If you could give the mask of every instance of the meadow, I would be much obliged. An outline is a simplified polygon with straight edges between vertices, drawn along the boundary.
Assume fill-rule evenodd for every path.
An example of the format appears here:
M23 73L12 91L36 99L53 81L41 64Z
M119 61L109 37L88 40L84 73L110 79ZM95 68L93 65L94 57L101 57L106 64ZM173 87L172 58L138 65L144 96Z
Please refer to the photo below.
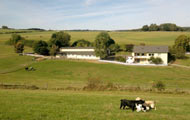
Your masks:
M178 36L183 34L189 36L190 36L190 32L109 32L110 36L119 44L121 45L124 44L134 44L138 45L142 43L144 43L148 45L173 45L175 40ZM52 34L56 32L57 31L47 31L43 32L35 31L31 31L33 32L25 33L19 33L21 36L27 39L32 40L43 40L48 41L51 37ZM85 32L79 32L65 31L71 35L71 42L73 42L80 39L85 39L92 42L94 41L96 37L100 32L87 31ZM12 34L0 34L0 41L5 41L9 39L10 39L11 35ZM1 29L0 31L1 33Z
M0 120L127 120L125 119L134 120L189 120L190 116L190 108L189 110L190 102L189 104L190 97L185 95L158 94L145 93L137 92L92 92L70 91L48 91L32 90L34 91L26 90L0 90L0 102L1 106L0 113ZM157 110L152 110L146 113L142 112L138 113L130 110L119 110L120 103L120 99L126 98L127 99L134 99L139 96L147 100L156 100Z
M35 90L13 89L9 90L5 89L0 89L0 120L60 120L64 119L73 120L77 119L86 120L119 119L149 120L153 119L158 120L162 119L173 120L186 120L190 119L189 112L190 112L189 105L189 101L190 99L189 94L169 94L163 93L132 91L134 92L124 91L84 91L80 89L76 91L72 90L64 90L61 88L70 88L68 87L82 88L87 85L89 79L97 79L106 84L109 83L116 85L131 87L139 87L142 89L152 88L153 82L162 81L166 86L166 90L170 90L174 91L178 90L190 92L190 78L189 69L171 66L163 67L148 67L126 66L111 64L100 63L95 61L71 60L55 60L33 61L33 57L25 56L20 56L14 52L14 48L11 46L5 45L5 41L9 40L12 34L0 34L0 84L11 85L26 85L30 86L34 85L40 88L46 88L46 90ZM122 45L131 43L136 44L144 43L150 45L172 45L177 36L184 34L190 36L190 32L109 32L112 38L118 43ZM134 113L129 110L119 110L120 99L125 98L134 99L138 96L147 99L156 100L158 110L145 113ZM20 33L21 36L31 40L44 40L48 41L55 31L39 32L33 31L29 33ZM100 32L68 32L71 36L71 42L83 38L90 41L94 41L95 37ZM175 61L179 64L190 66L190 59L181 60ZM33 66L37 71L25 71L25 66ZM32 52L31 48L25 46L25 52Z

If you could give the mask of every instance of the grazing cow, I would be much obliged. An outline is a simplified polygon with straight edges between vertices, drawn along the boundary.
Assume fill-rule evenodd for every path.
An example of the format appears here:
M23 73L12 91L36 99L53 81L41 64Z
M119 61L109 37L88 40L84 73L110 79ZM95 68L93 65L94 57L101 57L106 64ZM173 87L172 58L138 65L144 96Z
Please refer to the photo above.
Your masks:
M145 106L146 106L152 109L156 110L155 103L154 101L145 101L144 107ZM139 97L137 97L136 100L143 100Z
M143 104L146 102L143 100L133 100L121 99L120 102L121 100L120 109L123 108L124 110L126 106L132 109L133 112L136 108L136 104Z

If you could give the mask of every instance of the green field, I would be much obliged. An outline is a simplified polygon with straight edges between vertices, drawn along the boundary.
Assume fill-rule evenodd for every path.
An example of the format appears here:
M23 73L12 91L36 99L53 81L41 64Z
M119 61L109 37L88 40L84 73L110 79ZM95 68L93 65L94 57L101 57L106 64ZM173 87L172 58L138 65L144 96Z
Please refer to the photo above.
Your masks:
M156 94L131 92L88 92L66 91L47 91L11 90L0 90L0 102L1 106L0 113L0 120L127 120L125 119L134 120L189 120L190 116L190 108L189 110L190 102L189 104L190 97L185 95ZM133 112L130 110L119 110L120 103L120 99L126 98L127 99L134 99L139 96L147 100L155 100L157 104L157 111L152 110L146 113L140 112L141 113Z
M188 36L190 36L190 32L109 32L110 36L118 43L122 45L123 44L137 44L144 43L148 45L171 45L175 42L174 41L179 35L184 34ZM39 32L32 31L34 32L26 33L20 33L21 36L27 39L34 40L49 40L51 36L55 31ZM95 38L99 32L93 32L89 31L91 32L68 32L71 36L71 42L73 42L79 39L84 39L88 40L92 42L96 39ZM11 36L11 34L0 34L0 41L4 41L8 40ZM1 29L0 31L1 33Z
M101 91L97 92L93 91L85 91L63 90L57 91L54 89L74 87L83 89L82 88L87 85L89 78L93 78L101 80L104 83L112 83L115 85L130 87L139 87L143 89L148 89L152 87L152 84L158 81L162 81L166 86L166 90L174 91L178 90L190 92L190 76L189 71L190 69L170 66L166 67L148 67L126 66L112 64L108 64L91 61L65 60L47 60L38 62L31 59L34 57L20 56L14 52L14 47L3 44L11 37L11 34L0 34L0 84L17 85L25 85L29 86L34 85L40 88L45 88L49 90L18 90L20 89L10 90L0 89L0 120L66 120L64 119L73 120L79 119L84 120L100 120L104 119L111 120L129 119L140 120L186 120L190 119L189 112L190 114L189 103L190 98L188 94L167 94L163 93L132 91L134 92L124 91ZM119 44L130 44L128 43L138 44L143 43L157 45L172 45L177 36L184 34L190 36L190 32L109 32L112 38ZM158 110L156 111L151 111L147 113L139 113L123 110L119 110L119 103L122 98L134 99L139 96L145 99L155 100ZM27 39L36 40L49 40L54 31L42 32L36 32L34 31L29 33L21 33L21 35ZM72 42L82 38L93 41L98 33L99 32L69 32L72 37ZM175 63L190 66L189 58L185 60L179 60ZM25 65L34 67L37 70L29 72L24 70ZM32 52L31 48L26 47L24 52Z

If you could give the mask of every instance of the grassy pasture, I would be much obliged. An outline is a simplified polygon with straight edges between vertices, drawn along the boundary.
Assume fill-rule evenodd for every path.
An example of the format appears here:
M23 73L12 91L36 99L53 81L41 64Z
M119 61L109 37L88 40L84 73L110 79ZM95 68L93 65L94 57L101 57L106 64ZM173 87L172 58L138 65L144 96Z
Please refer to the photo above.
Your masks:
M190 108L189 110L190 102L189 104L190 96L180 95L158 94L143 93L123 92L91 92L57 91L40 91L18 90L0 90L0 102L1 106L0 113L0 120L125 120L127 119L134 120L190 120ZM156 100L157 109L156 111L152 110L152 111L144 113L143 112L137 113L130 110L119 110L120 103L120 99L134 99L139 96L147 100Z
M135 92L117 92L111 91L97 92L73 91L27 90L6 90L0 89L0 120L66 120L64 119L73 120L79 119L84 120L111 120L133 119L136 120L190 120L190 114L189 103L190 97L184 94L180 95L170 94L145 93ZM41 87L55 88L74 87L81 87L85 86L89 78L97 78L106 83L109 82L116 84L127 86L139 86L143 88L150 88L155 81L163 81L167 89L172 90L178 89L183 90L190 91L190 78L189 69L169 66L167 67L146 67L126 66L111 64L106 64L94 62L71 60L49 60L38 62L32 61L32 57L22 56L18 56L14 51L13 47L5 45L4 42L10 38L12 34L0 34L0 84L35 85ZM136 44L143 43L157 45L172 45L177 36L183 34L190 36L190 32L110 32L111 37L120 44L124 44L131 43ZM119 105L120 99L124 98L133 99L138 96L147 99L156 100L158 110L145 113L139 113L123 110L119 110ZM55 31L50 31L48 32L41 32L21 33L21 35L27 39L36 40L49 40L51 35ZM93 41L98 32L69 32L72 37L72 42L76 40L84 38L90 41ZM23 67L27 65L33 66L37 70L32 72L26 72ZM178 60L176 63L190 66L189 59L185 60ZM25 52L31 52L33 49L25 47Z
M174 41L179 35L184 34L190 36L190 32L109 32L110 35L117 43L122 44L137 44L144 43L148 45L171 45L175 42ZM34 32L26 33L20 33L20 35L21 35L27 39L36 40L49 40L51 36L55 31L48 31L44 32L32 31ZM84 39L88 40L92 42L96 39L95 38L99 32L68 32L71 36L71 42L73 42L79 39ZM4 41L8 40L11 36L11 34L0 34L0 41Z
M11 73L4 74L0 74L1 80L0 78L0 83L15 84L35 85L41 87L46 87L48 84L48 88L62 88L70 86L81 87L86 85L89 78L97 78L106 83L111 82L115 84L118 84L126 86L135 86L135 87L139 86L143 88L151 88L152 84L157 81L163 81L168 89L177 89L190 90L190 78L189 69L184 68L172 67L146 67L130 66L126 66L111 64L106 64L94 63L83 61L56 60L45 60L47 61L35 62L31 65L37 70L31 72L25 71L24 68L18 71ZM15 64L23 65L22 57L23 57L23 60L30 61L33 59L23 56L17 59ZM6 64L0 67L2 72L8 65Z

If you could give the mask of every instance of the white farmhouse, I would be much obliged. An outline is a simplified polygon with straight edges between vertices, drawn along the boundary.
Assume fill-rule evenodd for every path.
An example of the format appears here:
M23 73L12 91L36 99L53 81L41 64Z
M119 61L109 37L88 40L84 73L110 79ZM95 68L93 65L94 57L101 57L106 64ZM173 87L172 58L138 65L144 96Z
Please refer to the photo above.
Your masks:
M132 55L133 59L134 64L135 63L144 64L150 64L148 60L152 57L157 58L158 58L158 57L162 59L163 63L163 64L167 65L168 63L168 55L169 49L168 51L168 46L134 46Z
M82 59L95 60L99 60L100 58L101 57L96 57L94 48L92 47L64 47L60 48L60 55L69 59Z

